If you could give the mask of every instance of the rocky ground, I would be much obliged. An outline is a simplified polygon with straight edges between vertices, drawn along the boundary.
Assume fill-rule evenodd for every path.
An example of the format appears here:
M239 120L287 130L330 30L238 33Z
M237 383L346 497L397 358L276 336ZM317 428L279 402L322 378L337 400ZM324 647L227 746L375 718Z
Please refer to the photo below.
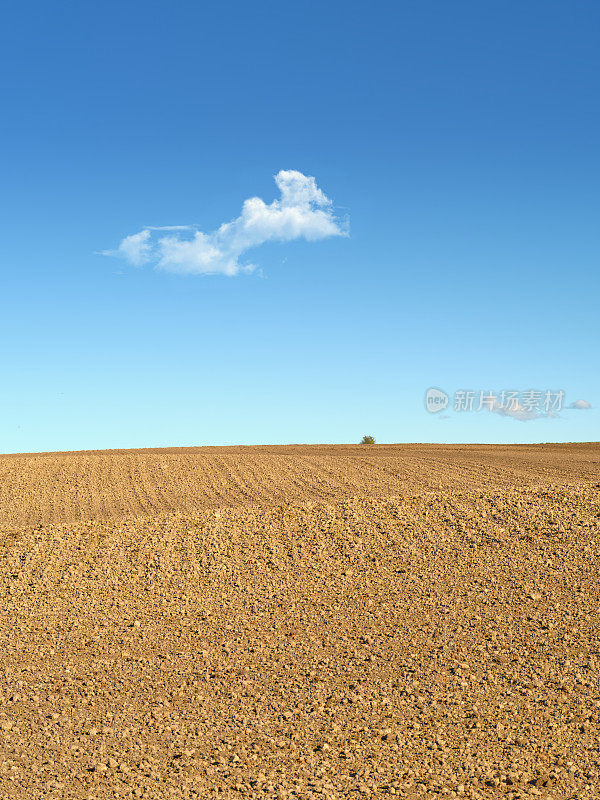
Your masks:
M0 457L0 796L4 798L352 798L361 796L588 799L600 798L600 585L600 445L527 447L318 447L175 450Z

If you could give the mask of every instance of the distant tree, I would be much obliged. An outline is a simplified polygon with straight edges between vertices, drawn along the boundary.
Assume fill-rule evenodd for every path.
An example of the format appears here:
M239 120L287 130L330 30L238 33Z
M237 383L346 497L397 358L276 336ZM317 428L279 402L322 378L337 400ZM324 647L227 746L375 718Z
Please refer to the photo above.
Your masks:
M364 445L371 445L375 444L375 439L373 436L369 435L364 435L360 443Z

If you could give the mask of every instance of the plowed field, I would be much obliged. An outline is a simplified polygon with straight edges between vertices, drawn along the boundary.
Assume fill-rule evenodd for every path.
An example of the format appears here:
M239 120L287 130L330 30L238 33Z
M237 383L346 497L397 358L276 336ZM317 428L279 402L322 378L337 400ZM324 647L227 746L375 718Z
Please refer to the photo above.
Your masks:
M351 798L360 796L599 799L600 776L600 445L530 446L341 446L178 449L0 456L0 798Z

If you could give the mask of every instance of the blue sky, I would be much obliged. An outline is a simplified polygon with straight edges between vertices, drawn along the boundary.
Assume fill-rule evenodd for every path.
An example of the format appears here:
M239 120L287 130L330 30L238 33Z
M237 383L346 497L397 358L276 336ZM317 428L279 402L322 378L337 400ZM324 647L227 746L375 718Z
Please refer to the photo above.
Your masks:
M248 3L134 2L26 3L5 6L0 34L2 125L1 171L3 388L0 397L0 452L144 446L356 441L367 432L381 441L510 442L598 440L599 416L598 330L600 7L597 2L540 2ZM281 223L285 202L274 179L283 170L311 176L332 205L306 201L299 212L322 213L346 235L315 235L312 216L295 230L263 232L241 251L213 233L230 220L248 234L240 215L244 201L258 196ZM116 250L124 238L147 228L191 224L192 230L150 234L186 242L200 230L218 250L216 274L182 274L155 254L139 267L100 252ZM530 415L452 410L455 391L494 391L564 390L566 405L583 399L593 407ZM443 388L451 398L446 412L429 414L423 397L430 386ZM231 257L247 268L226 276L218 270Z

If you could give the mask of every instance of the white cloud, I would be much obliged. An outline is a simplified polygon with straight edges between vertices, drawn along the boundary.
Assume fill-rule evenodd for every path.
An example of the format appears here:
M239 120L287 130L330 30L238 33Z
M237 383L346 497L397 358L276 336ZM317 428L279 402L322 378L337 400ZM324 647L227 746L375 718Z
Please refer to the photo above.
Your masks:
M592 408L591 403L583 399L579 399L569 404L568 408L572 409L581 410L587 410Z
M545 415L540 414L536 411L525 407L518 400L505 406L501 405L496 399L489 409L489 410L502 416L512 417L513 418L520 421L528 421L533 420Z
M138 233L125 237L115 250L102 251L104 255L118 256L137 266L151 261L160 269L183 274L217 274L234 275L242 271L252 271L256 265L239 261L246 251L270 241L290 241L296 239L315 241L329 237L346 235L346 231L336 218L331 201L318 187L314 178L293 170L282 170L274 178L282 196L268 204L258 197L249 198L243 204L241 214L231 222L223 223L216 231L205 233L192 226L148 226ZM169 235L158 235L163 231Z
M117 249L101 251L102 255L114 256L123 258L136 267L151 261L151 235L149 229L144 229L138 233L127 236L122 240Z
M512 401L505 405L501 405L497 398L487 409L493 413L496 413L502 416L511 418L525 422L540 419L555 419L560 418L557 412L551 409L546 411L541 412L534 408L523 405L520 401L516 400Z

